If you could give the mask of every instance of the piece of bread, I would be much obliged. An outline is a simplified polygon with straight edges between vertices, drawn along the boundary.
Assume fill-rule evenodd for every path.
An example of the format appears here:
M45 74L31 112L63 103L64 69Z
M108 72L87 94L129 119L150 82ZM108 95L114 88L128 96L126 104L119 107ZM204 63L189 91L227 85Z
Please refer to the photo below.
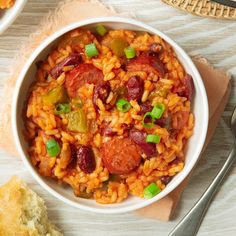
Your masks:
M57 230L57 228L49 221L45 204L43 199L38 196L37 194L27 187L25 183L18 177L13 177L10 181L1 187L0 188L0 236L63 236L63 234Z

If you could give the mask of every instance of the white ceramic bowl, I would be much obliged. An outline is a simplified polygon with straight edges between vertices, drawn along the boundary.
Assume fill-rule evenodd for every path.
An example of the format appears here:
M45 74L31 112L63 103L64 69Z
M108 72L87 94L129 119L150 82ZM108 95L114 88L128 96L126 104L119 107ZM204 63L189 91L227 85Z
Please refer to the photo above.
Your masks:
M89 211L109 214L126 212L138 209L148 205L164 197L179 185L187 176L197 162L205 140L208 124L208 101L203 83L198 71L190 58L176 43L163 33L145 24L132 19L113 17L105 17L101 18L96 18L80 21L69 25L52 35L42 42L38 48L34 52L28 60L23 69L18 79L14 95L12 110L12 121L15 141L18 150L24 163L30 172L40 185L54 196L66 203L72 206ZM192 105L192 109L195 116L195 121L194 134L189 140L186 149L186 163L184 169L179 173L173 179L161 193L149 200L141 199L140 198L131 196L126 200L120 203L108 205L102 205L97 203L93 200L84 199L75 197L70 188L64 188L54 181L41 177L31 163L26 150L27 144L23 137L23 133L24 125L22 117L22 109L27 97L28 89L35 77L36 68L35 61L44 60L51 49L65 33L78 27L85 26L90 29L99 22L104 25L114 29L122 28L125 29L146 31L152 34L157 34L167 41L173 47L186 71L193 76L195 88L195 97Z
M15 4L10 8L8 9L0 10L0 34L4 32L13 22L20 13L22 10L27 0L16 0Z

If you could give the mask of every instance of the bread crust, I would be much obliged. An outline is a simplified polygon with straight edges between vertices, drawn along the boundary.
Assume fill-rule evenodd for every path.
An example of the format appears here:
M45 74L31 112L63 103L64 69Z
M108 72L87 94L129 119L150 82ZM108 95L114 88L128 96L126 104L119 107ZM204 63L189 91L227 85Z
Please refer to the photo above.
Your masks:
M43 235L52 236L62 236L63 234L58 231L54 225L49 222L47 214L46 207L42 198L40 198L37 194L27 187L27 186L19 177L13 176L11 180L4 185L0 187L0 236L39 236Z

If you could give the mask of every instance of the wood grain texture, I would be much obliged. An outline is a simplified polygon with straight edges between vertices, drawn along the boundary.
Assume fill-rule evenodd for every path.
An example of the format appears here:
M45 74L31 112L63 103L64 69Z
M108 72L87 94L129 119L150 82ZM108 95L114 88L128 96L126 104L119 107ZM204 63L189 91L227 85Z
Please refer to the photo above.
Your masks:
M228 125L229 118L236 102L236 86L234 77L232 93L230 100L222 117L212 141L195 169L193 178L183 194L181 201L178 207L173 221L166 223L143 218L129 214L110 216L87 213L73 208L64 204L50 195L39 186L25 169L21 160L12 157L2 151L0 154L0 184L4 183L13 175L18 175L24 179L29 185L34 190L45 199L52 219L63 231L67 235L72 236L83 235L87 236L96 234L98 236L108 235L115 236L121 235L134 236L158 235L163 236L167 235L170 231L198 199L224 162L230 148L232 142L232 138ZM189 54L193 55L200 54L207 58L210 62L217 66L223 67L235 77L236 75L236 22L200 18L175 9L168 6L158 0L103 0L104 4L111 5L119 12L130 13L136 16L140 20L145 22L161 30L166 33L184 48ZM20 45L26 41L29 35L37 29L39 21L46 15L49 10L53 10L57 5L59 1L55 0L29 0L22 13L13 24L0 38L0 96L2 93L2 88L9 74L9 70L8 65L12 63L14 55L17 51ZM234 168L227 177L210 208L199 231L198 235L205 236L236 235L236 226L235 222L236 214L236 169Z

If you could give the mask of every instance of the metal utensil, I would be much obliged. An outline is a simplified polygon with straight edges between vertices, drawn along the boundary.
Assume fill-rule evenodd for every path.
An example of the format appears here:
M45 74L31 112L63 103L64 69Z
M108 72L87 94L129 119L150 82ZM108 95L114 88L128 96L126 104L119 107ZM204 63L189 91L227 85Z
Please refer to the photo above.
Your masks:
M236 2L232 0L210 0L212 1L220 4L234 8L236 8Z
M193 207L187 214L171 232L168 236L192 236L196 235L200 226L207 209L218 188L219 188L222 181L226 174L227 173L234 162L236 158L236 108L235 108L231 118L231 130L233 134L234 138L234 142L231 150L227 159L225 163L214 179L213 181L198 201Z

